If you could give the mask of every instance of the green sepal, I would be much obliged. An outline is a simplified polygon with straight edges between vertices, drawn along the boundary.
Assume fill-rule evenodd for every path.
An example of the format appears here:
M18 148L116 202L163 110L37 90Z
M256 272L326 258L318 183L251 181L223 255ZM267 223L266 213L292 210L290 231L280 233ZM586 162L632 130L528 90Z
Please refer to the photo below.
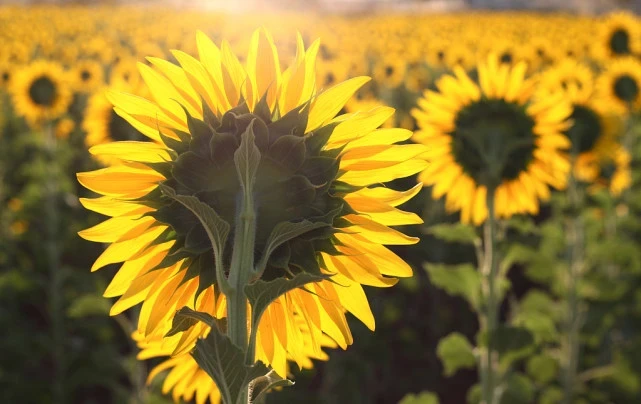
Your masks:
M321 222L313 222L306 220L298 222L282 222L277 224L272 231L266 242L266 246L255 270L255 274L259 277L265 269L272 254L280 245L313 230L329 226L329 224Z
M339 161L333 158L318 156L314 156L306 159L300 168L300 171L309 179L311 183L317 186L321 186L327 184L331 184L334 180L339 170Z
M306 155L304 142L304 138L291 135L285 135L278 138L270 147L268 154L273 161L284 168L288 169L292 173L297 172L302 166L305 161Z
M179 155L183 153L189 149L190 139L191 141L191 135L187 133L178 130L174 130L174 132L181 140L177 140L159 132L159 135L161 139L166 146L174 151Z
M252 114L256 116L265 123L270 123L272 119L272 114L270 110L269 106L267 102L267 92L266 92L256 104L253 109Z
M245 353L226 336L219 331L217 327L213 327L207 337L198 340L192 355L199 366L213 379L221 394L222 403L240 404L239 399L252 381L267 374L269 370L263 363L259 361L249 366L245 364Z
M476 366L476 359L474 355L473 348L471 344L464 335L456 332L453 332L440 340L437 347L436 352L444 367L444 374L446 377L450 377L456 373L459 369L466 368L472 368Z
M213 129L215 129L220 126L221 122L216 115L211 109L205 100L201 98L201 102L203 113L203 121Z
M322 276L321 267L317 258L317 254L313 242L301 239L297 239L290 242L291 253L290 258L290 265L294 266L304 273L310 274L316 276Z
M157 163L144 163L144 166L145 165L158 173L162 175L166 178L171 178L172 174L173 164L173 162L159 162Z
M462 297L471 305L474 310L479 310L481 302L481 276L473 265L469 264L451 265L431 263L425 263L424 268L428 273L431 283L444 290L450 295Z
M208 186L213 182L212 180L214 172L213 167L208 162L209 156L205 157L192 151L187 151L179 156L174 163L173 172L173 177L179 184L192 192L203 191L209 190Z
M183 105L180 105L186 115L186 119L189 132L191 135L191 139L188 149L202 157L206 157L206 146L213 132L212 128L204 122L193 117L189 113Z
M321 154L321 152L331 136L335 128L339 123L335 122L326 125L310 133L305 136L305 144L308 154L316 156Z
M283 116L267 125L269 132L269 143L272 144L279 138L286 135L292 135L298 137L303 137L306 127L308 119L308 112L306 111L304 106L300 107L294 108Z

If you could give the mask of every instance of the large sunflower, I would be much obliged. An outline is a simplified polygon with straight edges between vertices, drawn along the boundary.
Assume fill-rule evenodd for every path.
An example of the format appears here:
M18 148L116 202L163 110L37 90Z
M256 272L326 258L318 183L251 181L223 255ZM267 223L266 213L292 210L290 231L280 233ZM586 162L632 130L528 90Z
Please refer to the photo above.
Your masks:
M377 184L417 173L428 165L420 156L426 151L422 145L394 145L412 136L404 129L375 129L390 117L394 110L384 107L334 117L368 78L358 76L319 93L315 83L315 61L320 42L316 41L306 50L300 37L297 42L297 56L289 68L282 72L274 43L267 31L255 31L244 67L224 41L219 49L201 32L197 37L199 60L179 51L172 52L179 65L150 57L153 68L140 63L139 69L154 101L121 92L107 93L117 112L152 142L116 142L91 148L93 155L118 158L107 168L78 175L79 182L102 197L82 200L84 207L112 218L79 234L90 241L112 243L94 263L92 271L114 263L124 263L105 292L106 297L121 297L110 310L114 315L142 302L138 329L147 339L165 336L177 308L187 305L221 318L227 305L210 267L213 251L199 220L189 211L161 195L159 183L179 194L194 196L215 210L223 220L234 224L236 204L241 190L233 159L243 133L252 131L260 158L255 190L258 224L255 239L255 258L263 256L269 235L278 223L308 220L319 224L320 228L287 241L262 262L263 279L292 276L303 271L331 275L331 279L306 285L310 292L295 288L269 306L259 325L255 357L268 363L283 377L286 372L286 357L301 363L305 360L305 340L294 325L298 316L308 325L311 350L319 353L324 334L345 349L353 340L344 315L348 310L373 330L374 320L361 285L387 287L397 283L396 277L411 276L411 268L384 245L414 243L418 241L387 226L421 223L420 217L394 208L419 192L419 186L407 191L395 191ZM207 332L207 325L200 323L166 340L175 355L190 351L197 338ZM216 257L227 265L230 251L227 247Z
M460 210L462 222L482 223L487 217L487 189L495 189L495 209L498 217L507 217L517 213L537 213L538 201L549 197L549 185L559 188L565 186L570 163L560 150L570 146L568 139L561 133L568 128L567 117L573 112L560 93L536 100L533 95L535 81L525 78L526 65L522 62L513 67L501 63L496 55L491 55L487 61L478 65L479 83L473 82L461 68L454 68L454 76L444 76L437 83L438 92L428 90L419 101L419 108L412 111L421 129L415 133L415 140L430 147L425 156L431 164L419 175L419 181L426 185L432 185L434 198L446 197L446 208L450 211Z
M54 62L41 60L33 63L16 72L11 81L11 93L14 107L17 114L24 117L29 123L39 124L47 120L52 120L65 113L73 98L70 88L70 83L67 75L62 66Z
M607 65L605 71L601 73L597 83L600 92L605 96L613 111L623 115L639 110L641 107L641 62L632 57L615 59Z

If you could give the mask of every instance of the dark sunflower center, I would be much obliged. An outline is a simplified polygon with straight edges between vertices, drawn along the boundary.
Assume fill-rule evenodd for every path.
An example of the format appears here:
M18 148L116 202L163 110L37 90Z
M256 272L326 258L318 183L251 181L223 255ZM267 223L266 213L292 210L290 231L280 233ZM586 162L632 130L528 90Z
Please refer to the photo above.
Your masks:
M325 77L325 85L330 85L334 83L335 82L335 78L334 73L330 71L330 72L327 73Z
M526 170L533 157L533 152L535 147L533 130L535 122L525 111L524 107L501 99L483 99L460 109L455 121L456 129L451 133L452 139L452 148L455 159L462 167L477 183L491 187L498 186L502 181L517 178L522 171Z
M8 72L3 72L1 76L0 77L2 82L5 83L9 81L10 76Z
M123 118L116 113L111 107L110 109L108 125L108 132L110 137L115 141L142 141L145 137L137 130Z
M622 75L615 80L614 85L614 92L617 98L625 102L631 102L635 100L639 94L639 87L635 79L628 75Z
M613 53L619 55L632 53L630 52L629 43L630 37L628 32L624 29L620 28L611 35L609 44L610 48Z
M609 161L600 165L599 175L599 179L600 178L609 182L613 177L616 172L617 168L615 163L613 162L615 161Z
M443 61L445 57L445 55L444 51L438 51L437 54L437 58L439 61Z
M88 81L91 77L91 73L88 71L87 70L83 70L81 73L81 80L84 81Z
M261 154L253 190L256 208L257 228L255 243L255 260L260 259L272 230L280 223L307 220L326 223L328 227L310 232L295 238L282 245L270 258L264 278L283 276L285 267L288 271L319 271L316 253L321 247L325 250L332 234L334 220L345 208L343 199L332 188L339 169L338 153L321 150L331 132L330 128L321 129L315 133L305 133L307 122L307 112L293 111L274 121L268 107L259 103L251 114L244 104L226 113L221 119L189 120L190 134L181 135L182 141L167 141L179 156L164 169L168 179L163 183L172 188L180 195L191 195L210 206L226 223L236 223L240 200L243 194L233 155L239 147L244 132L250 131L254 134L255 144ZM191 263L204 259L211 261L211 246L204 228L193 214L176 202L158 207L153 216L159 221L170 225L175 234L176 243L173 254L177 259L188 258ZM227 249L222 260L229 260L231 243L227 243Z
M393 66L386 66L385 69L385 73L386 77L389 77L393 75L394 71L395 70Z
M506 52L501 55L500 60L501 63L505 63L509 64L512 63L513 59L512 53Z
M572 149L574 154L579 154L591 150L602 133L603 128L601 122L597 113L593 110L584 106L578 105L574 105L573 113L570 118L574 123L566 133L572 144Z
M40 106L51 106L56 98L56 87L54 83L46 76L42 76L33 81L29 89L29 95L32 101L36 104Z

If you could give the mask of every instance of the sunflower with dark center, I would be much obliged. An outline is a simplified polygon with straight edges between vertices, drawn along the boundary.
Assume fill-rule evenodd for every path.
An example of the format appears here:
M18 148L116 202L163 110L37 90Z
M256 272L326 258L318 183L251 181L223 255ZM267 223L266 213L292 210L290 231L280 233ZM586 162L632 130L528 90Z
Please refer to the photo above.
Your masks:
M123 82L118 85L104 88L95 92L88 100L82 124L82 128L86 132L85 141L86 146L90 147L115 141L144 141L149 139L123 118L115 112L113 106L105 96L105 92L109 90L128 91L134 91ZM118 159L118 156L102 156L98 155L94 157L103 164L108 164Z
M621 195L621 193L630 187L632 183L632 176L630 164L631 162L631 155L620 145L615 145L605 152L600 154L598 159L591 165L585 167L585 174L590 176L592 179L589 189L592 192L598 192L602 190L606 190L616 197Z
M69 88L69 82L67 73L58 63L47 61L37 61L17 71L11 82L10 91L15 109L17 114L24 117L30 123L37 126L46 121L53 120L66 112L72 100L73 96Z
M595 56L600 59L605 60L638 54L641 50L641 26L639 20L634 14L622 11L618 11L610 14L599 23L597 39L595 47Z
M197 37L199 60L179 51L172 51L180 66L155 58L148 58L153 68L141 63L138 67L154 101L113 90L106 94L118 114L152 141L146 142L117 142L95 146L90 150L94 155L115 158L107 168L77 175L81 184L103 196L93 199L82 199L83 206L112 218L79 234L90 241L112 243L96 261L92 271L113 263L124 263L105 292L106 297L121 296L111 309L113 316L142 302L138 328L142 345L157 343L153 355L177 355L160 366L168 368L185 364L176 358L193 349L196 340L210 331L203 322L167 338L176 310L185 305L220 318L226 316L226 297L220 290L212 267L213 249L196 217L167 195L193 197L212 208L226 223L237 221L237 202L242 189L233 160L243 138L252 138L259 159L254 191L257 225L254 261L260 264L263 279L288 278L300 273L324 274L332 277L286 293L268 307L259 324L255 358L271 365L280 376L286 376L287 358L302 366L311 356L320 357L326 337L344 349L354 341L344 315L348 311L374 330L374 319L361 285L388 287L396 283L398 277L411 276L411 267L384 245L412 244L418 241L388 226L422 223L418 216L395 208L418 193L420 185L404 192L376 185L422 171L427 166L422 145L396 143L411 138L411 132L400 128L376 129L391 117L394 109L383 107L335 116L368 78L359 76L322 91L317 86L315 66L319 40L306 49L298 37L296 59L283 71L271 36L262 29L253 34L245 67L224 41L219 49L201 32ZM314 228L288 241L273 251L267 251L267 241L276 225L303 221L313 223ZM174 387L176 396L186 398L196 387L184 383ZM231 253L228 245L216 257L228 268Z
M641 63L636 58L630 57L617 59L611 62L607 65L605 70L599 77L597 84L599 90L610 104L611 109L619 114L624 115L638 111L641 107Z
M540 201L550 197L549 185L560 189L565 186L570 165L563 151L571 145L562 132L569 128L568 118L573 110L561 94L550 94L540 99L533 96L534 80L525 78L526 65L522 62L512 67L500 62L497 55L491 55L486 62L478 65L478 83L471 80L461 68L454 68L454 76L443 76L437 83L438 91L426 91L417 108L411 111L421 129L414 134L414 140L428 146L429 150L425 155L430 165L419 175L419 182L432 187L433 198L445 197L447 211L461 211L461 221L481 224L487 217L487 192L494 192L495 208L498 217L508 217L517 213L537 213Z
M102 65L98 62L86 59L88 60L81 60L76 63L74 67L74 71L76 80L75 87L77 91L86 92L92 92L104 85L104 73Z
M539 86L541 93L551 93L561 90L564 94L566 99L571 102L573 111L570 117L571 125L564 133L571 141L570 156L574 166L574 175L578 180L590 183L596 179L593 166L603 159L617 143L617 136L621 128L621 121L619 117L610 111L610 107L606 99L596 90L594 75L586 65L578 62L568 61L557 67L549 69L542 75Z

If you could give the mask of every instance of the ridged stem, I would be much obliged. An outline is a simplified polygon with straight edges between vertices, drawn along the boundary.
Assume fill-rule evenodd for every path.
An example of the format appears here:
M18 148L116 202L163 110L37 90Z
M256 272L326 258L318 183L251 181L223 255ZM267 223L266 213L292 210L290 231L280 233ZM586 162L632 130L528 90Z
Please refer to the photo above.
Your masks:
M496 255L496 226L495 203L495 189L488 189L486 203L487 201L488 217L484 225L484 248L482 268L483 284L485 299L484 312L487 341L487 345L485 355L481 360L481 377L483 397L484 404L495 404L496 377L496 363L498 360L495 350L494 341L495 334L498 324L498 298L496 290L496 285L498 269L498 261Z

